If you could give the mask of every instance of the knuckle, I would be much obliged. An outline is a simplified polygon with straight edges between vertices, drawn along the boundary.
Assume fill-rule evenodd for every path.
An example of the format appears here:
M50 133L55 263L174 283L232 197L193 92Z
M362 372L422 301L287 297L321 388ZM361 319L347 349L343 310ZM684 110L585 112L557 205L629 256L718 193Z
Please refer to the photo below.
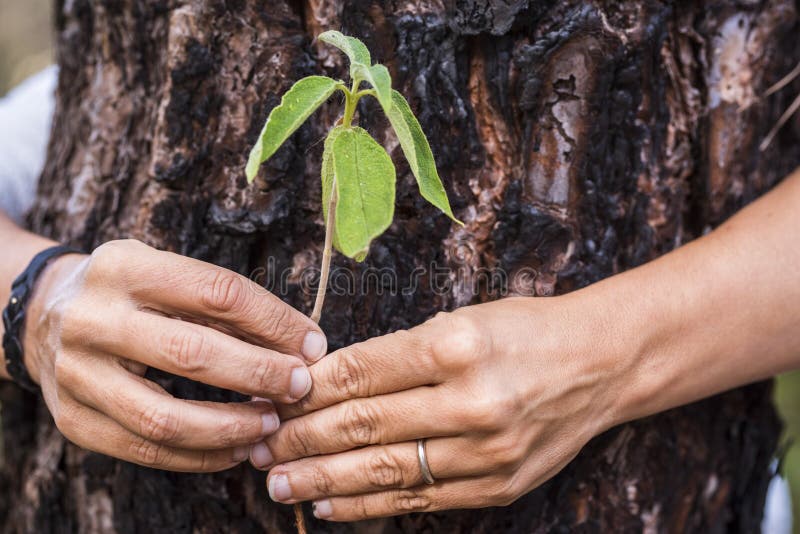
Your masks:
M335 366L333 380L335 386L338 390L343 391L351 398L364 397L369 395L368 373L358 350L356 347L351 347L341 352L339 357Z
M73 390L81 382L80 377L80 366L75 362L75 358L68 353L60 351L56 353L53 364L53 372L56 383L68 390Z
M499 470L515 470L521 464L524 459L524 452L519 440L514 436L504 436L488 440L484 445L484 457L489 458L494 467Z
M59 305L55 316L48 317L48 321L54 323L58 322L60 327L60 334L62 341L66 344L76 344L85 345L87 339L92 339L92 333L96 330L96 325L89 306L82 305L76 298L70 298Z
M395 492L390 498L392 502L390 503L396 510L407 513L425 511L430 507L430 498L419 491L411 489Z
M478 430L491 432L499 429L502 417L498 415L498 411L495 408L494 403L484 398L480 397L474 400L467 413L463 414L464 418L469 420L466 424Z
M437 316L437 320L443 323L443 331L448 333L443 336L438 336L432 341L431 352L437 364L446 368L461 368L471 365L486 353L489 337L483 334L481 324L470 315L463 313L454 312Z
M342 426L342 430L348 441L348 445L362 446L376 443L377 433L377 415L371 405L361 402L353 402L351 401L344 404L344 414Z
M177 418L168 410L158 406L150 406L140 411L138 423L139 435L152 442L161 443L172 441L177 437L179 430L179 424Z
M130 442L130 453L136 462L149 467L158 468L168 466L171 455L171 452L165 447L157 443L152 442L146 439L138 439Z
M312 466L310 474L313 486L321 495L329 495L333 494L334 488L334 480L330 473L320 464L316 464Z
M366 466L367 470L366 474L367 480L373 487L382 488L387 488L402 487L406 484L403 476L403 470L395 457L386 452L379 452L369 459Z
M106 242L95 249L90 256L86 272L88 278L105 278L112 274L124 271L127 267L127 259L132 248L139 244L136 240L129 239L123 240L115 240Z
M254 383L260 393L277 393L274 382L276 377L281 375L275 371L277 371L275 362L270 358L264 358L259 364L254 375Z
M308 457L316 454L312 449L309 438L307 439L308 433L305 422L301 419L294 419L284 426L286 444L289 451L296 457Z
M186 373L195 373L205 369L205 350L206 341L203 334L190 327L184 327L183 326L166 334L166 339L164 343L165 356L175 365L179 372Z
M247 424L237 417L233 417L221 423L218 434L221 446L225 448L236 446L247 441L247 438L253 438L258 435L254 430L254 426Z
M370 516L370 507L365 496L359 495L354 498L352 502L352 506L353 514L356 518L366 518Z
M221 312L231 312L240 309L244 302L246 297L246 291L245 286L241 278L236 273L222 269L216 269L210 274L210 283L203 283L199 286L201 291L200 300L203 305L213 310Z
M282 303L278 303L269 307L269 311L265 316L259 317L258 327L260 332L269 339L274 340L284 340L294 338L299 329L293 320L292 311L288 306Z
M492 493L492 500L494 505L499 506L508 506L517 500L522 493L518 488L516 482L512 479L500 481Z
M412 329L410 330L398 330L385 336L386 341L398 347L413 347L411 357L415 358L415 364L421 373L437 373L439 363L437 359L433 354L433 344L436 336L422 334L427 330L423 329Z

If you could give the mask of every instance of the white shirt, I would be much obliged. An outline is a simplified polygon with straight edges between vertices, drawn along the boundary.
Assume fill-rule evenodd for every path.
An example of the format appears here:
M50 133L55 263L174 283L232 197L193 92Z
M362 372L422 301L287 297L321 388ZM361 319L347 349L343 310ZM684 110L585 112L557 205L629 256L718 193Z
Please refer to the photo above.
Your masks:
M49 137L54 106L54 94L57 78L57 67L51 66L26 80L0 100L0 209L15 221L19 222L34 200L38 179L44 164Z

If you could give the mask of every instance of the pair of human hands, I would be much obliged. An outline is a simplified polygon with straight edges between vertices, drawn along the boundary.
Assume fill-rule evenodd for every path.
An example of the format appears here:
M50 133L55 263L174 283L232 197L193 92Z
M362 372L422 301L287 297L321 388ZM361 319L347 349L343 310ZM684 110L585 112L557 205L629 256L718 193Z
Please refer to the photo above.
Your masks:
M284 504L312 500L317 518L346 521L418 511L503 505L511 502L560 470L589 439L612 424L614 368L596 350L605 338L601 321L587 321L573 298L511 299L441 313L423 325L356 344L325 356L327 344L317 325L246 278L215 266L151 248L137 241L116 241L101 246L91 256L69 255L57 260L43 275L31 302L24 340L27 364L61 432L79 446L142 465L178 471L207 472L227 469L247 459L259 469L269 470L268 487L271 498ZM178 400L143 375L150 367L254 397L248 402L226 404ZM436 484L424 485L416 450L416 440L426 439L427 456Z

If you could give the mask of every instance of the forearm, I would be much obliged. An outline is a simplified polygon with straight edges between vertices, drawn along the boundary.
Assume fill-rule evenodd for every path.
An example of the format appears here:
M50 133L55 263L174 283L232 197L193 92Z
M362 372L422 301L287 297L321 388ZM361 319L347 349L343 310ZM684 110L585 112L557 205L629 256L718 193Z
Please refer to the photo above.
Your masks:
M0 211L0 241L4 250L0 262L0 308L4 308L8 301L12 282L26 267L34 255L55 243L50 240L23 230L10 221L2 211ZM4 363L0 365L0 378L7 379L8 377ZM0 321L0 338L4 332L4 327ZM5 357L0 345L0 356Z
M610 423L617 423L645 416L771 376L800 366L800 171L796 171L774 190L744 209L715 231L653 262L588 288L587 296L602 302L613 329L619 398Z

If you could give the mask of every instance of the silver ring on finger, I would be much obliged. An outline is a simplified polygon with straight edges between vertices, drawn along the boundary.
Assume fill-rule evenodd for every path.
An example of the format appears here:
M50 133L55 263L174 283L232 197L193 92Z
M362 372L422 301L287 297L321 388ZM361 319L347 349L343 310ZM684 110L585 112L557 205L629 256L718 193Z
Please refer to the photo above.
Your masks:
M428 463L426 449L426 439L417 439L417 453L423 480L427 485L433 485L435 481Z

